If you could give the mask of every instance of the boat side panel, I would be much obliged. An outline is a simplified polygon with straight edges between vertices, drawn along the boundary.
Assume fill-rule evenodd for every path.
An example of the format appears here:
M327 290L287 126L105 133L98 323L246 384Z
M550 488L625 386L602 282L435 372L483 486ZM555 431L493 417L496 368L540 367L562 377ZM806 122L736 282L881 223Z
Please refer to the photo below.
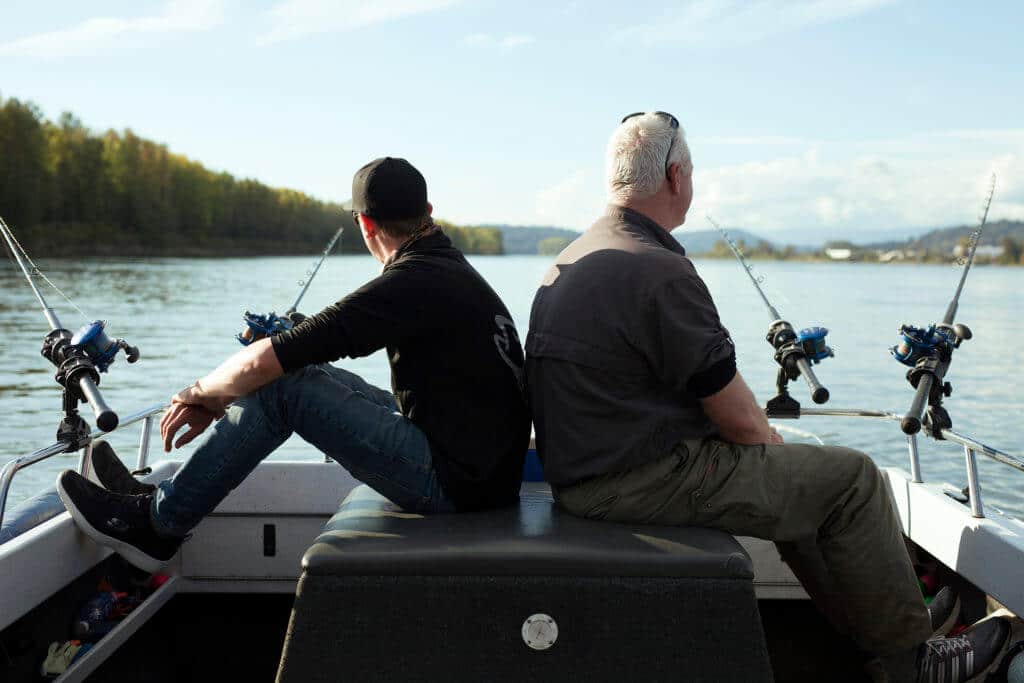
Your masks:
M905 534L919 546L1017 614L1024 614L1024 584L1021 580L1021 569L1024 565L1024 524L988 508L989 517L979 519L972 516L970 508L944 494L942 484L912 483L910 474L896 468L882 470L887 475Z

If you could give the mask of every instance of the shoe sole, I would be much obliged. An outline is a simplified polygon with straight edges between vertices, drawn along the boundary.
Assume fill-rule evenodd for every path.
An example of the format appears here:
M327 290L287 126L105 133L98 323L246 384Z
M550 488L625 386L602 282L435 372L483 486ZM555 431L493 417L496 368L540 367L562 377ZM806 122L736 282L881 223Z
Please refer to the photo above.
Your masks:
M155 573L168 564L170 560L165 561L151 556L130 544L105 534L93 527L75 505L71 498L64 489L58 476L57 487L58 494L76 525L84 533L97 543L112 549L132 565L149 573Z

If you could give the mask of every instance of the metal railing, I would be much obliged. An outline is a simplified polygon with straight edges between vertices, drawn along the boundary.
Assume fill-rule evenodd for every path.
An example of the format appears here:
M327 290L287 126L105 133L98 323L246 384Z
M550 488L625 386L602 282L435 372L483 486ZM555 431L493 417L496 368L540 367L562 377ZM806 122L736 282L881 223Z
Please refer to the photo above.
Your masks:
M943 440L962 445L964 453L969 503L973 516L977 518L985 518L980 483L978 475L976 454L980 453L994 460L1024 473L1024 460L989 446L971 437L959 433L951 429L941 429ZM900 422L904 416L886 411L855 409L837 409L801 408L800 416L860 417L890 420ZM907 436L912 478L913 483L923 483L916 434Z
M136 469L144 468L148 460L149 445L152 431L152 423L155 416L166 409L167 404L156 404L121 419L117 428L109 432L94 430L90 435L90 441L81 451L78 469L83 476L88 476L88 471L93 443L138 422L143 422ZM2 527L8 495L15 475L19 471L56 455L67 452L67 443L58 442L28 455L17 458L5 464L0 472L0 527Z

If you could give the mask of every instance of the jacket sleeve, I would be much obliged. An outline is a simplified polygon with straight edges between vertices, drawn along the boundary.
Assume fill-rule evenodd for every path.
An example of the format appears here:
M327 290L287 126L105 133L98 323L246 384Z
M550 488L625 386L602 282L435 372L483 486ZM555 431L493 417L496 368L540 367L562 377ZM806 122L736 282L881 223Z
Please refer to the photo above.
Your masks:
M717 310L703 281L698 277L684 274L663 282L650 292L648 314L648 360L654 373L667 386L678 393L687 392L703 398L717 392L731 381L736 372L734 347L728 332L721 323Z
M286 373L308 365L329 362L344 357L353 358L367 356L386 346L397 344L412 334L421 334L429 330L431 316L424 311L418 310L422 303L422 297L409 296L416 285L405 268L392 268L351 294L307 319L292 329L272 338L273 349Z

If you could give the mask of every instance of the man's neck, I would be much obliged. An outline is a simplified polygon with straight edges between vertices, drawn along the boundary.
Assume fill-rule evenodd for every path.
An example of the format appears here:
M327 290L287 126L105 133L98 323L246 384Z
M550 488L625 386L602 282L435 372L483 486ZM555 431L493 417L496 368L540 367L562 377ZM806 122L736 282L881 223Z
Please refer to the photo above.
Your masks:
M614 205L630 209L642 214L656 223L667 232L671 232L679 225L672 211L666 205L659 193L649 197L640 199L618 200L612 200Z

